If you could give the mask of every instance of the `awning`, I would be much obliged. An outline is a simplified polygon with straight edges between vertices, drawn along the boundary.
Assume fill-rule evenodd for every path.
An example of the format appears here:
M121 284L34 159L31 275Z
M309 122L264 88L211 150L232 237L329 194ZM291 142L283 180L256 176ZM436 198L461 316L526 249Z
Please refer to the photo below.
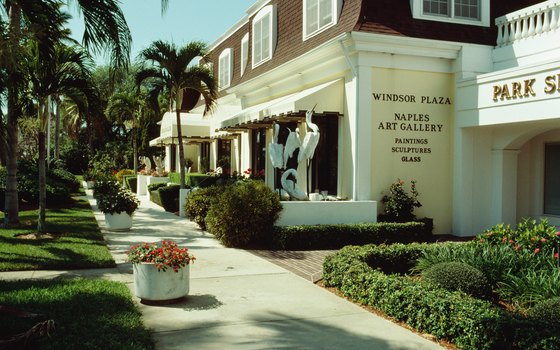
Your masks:
M161 147L172 144L178 144L178 137L159 137L149 141L149 146L159 146ZM188 136L183 138L183 143L188 144L197 144L205 142L212 142L212 138L208 136Z
M304 116L305 112L311 109L315 106L315 114L319 114L332 113L341 115L343 110L343 100L344 88L342 78L310 88L260 104L246 108L237 114L226 120L222 121L216 131L248 129L271 126L275 121L282 119L288 119L299 120L298 116Z
M202 114L184 113L180 113L181 123L181 129L184 142L187 142L207 138L209 139L210 131L209 121L203 118ZM158 138L154 139L149 142L149 146L159 146L173 144L178 142L177 124L176 113L174 112L166 112L163 117L160 123L160 135Z

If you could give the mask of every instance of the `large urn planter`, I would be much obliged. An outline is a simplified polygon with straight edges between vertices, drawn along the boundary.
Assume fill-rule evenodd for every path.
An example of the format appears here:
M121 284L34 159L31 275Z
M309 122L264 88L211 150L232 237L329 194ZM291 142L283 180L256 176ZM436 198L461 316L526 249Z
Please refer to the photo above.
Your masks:
M112 214L108 213L104 213L105 219L105 223L108 230L113 231L128 231L131 229L133 221L132 216L125 212L115 213Z
M177 272L170 268L165 270L158 270L155 264L151 263L139 263L133 265L134 284L135 294L138 298L147 303L152 302L171 302L176 301L188 295L189 291L190 265L187 265L177 270Z
M142 243L132 246L128 252L128 260L133 264L134 286L135 294L144 304L157 303L170 303L178 301L186 296L189 292L190 265L196 258L189 253L188 248L180 248L175 242L169 241L161 241L163 242Z

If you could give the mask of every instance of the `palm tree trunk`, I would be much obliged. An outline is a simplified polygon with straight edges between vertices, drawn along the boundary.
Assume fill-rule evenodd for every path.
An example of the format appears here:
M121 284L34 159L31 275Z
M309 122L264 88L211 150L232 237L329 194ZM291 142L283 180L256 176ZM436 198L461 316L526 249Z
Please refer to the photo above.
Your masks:
M54 139L55 137L54 144L54 158L56 161L59 157L60 132L60 102L61 104L60 98L57 94L54 98L55 104L55 128Z
M138 163L138 150L137 133L137 129L136 127L132 129L133 145L133 149L134 159L133 163L134 169L134 175L137 175L137 170L138 166L137 161Z
M185 182L185 165L184 148L182 136L181 120L180 115L180 109L182 97L182 91L178 89L176 96L176 111L177 127L178 145L179 149L180 177L180 189L186 189Z
M6 166L7 158L7 150L6 131L7 133L6 127L4 121L4 117L0 111L0 165L5 166Z
M17 67L17 58L15 63L7 65L8 81L8 86L6 132L6 151L7 155L6 166L7 176L6 181L5 204L5 212L4 226L8 227L19 224L19 204L17 188L17 167L18 145L18 133L17 120L21 112L17 104L18 94L18 89L17 84L18 80ZM10 24L9 25L9 32L12 39L12 43L17 42L21 36L20 26L21 18L21 12L17 2L11 4L9 11ZM16 47L9 48L14 52L19 49Z
M41 235L46 233L46 217L45 219L46 211L46 147L45 143L46 139L46 133L45 131L48 124L48 118L50 118L50 110L48 100L46 97L43 101L39 100L39 132L38 136L39 152L38 162L39 176L39 212L37 228L37 234Z

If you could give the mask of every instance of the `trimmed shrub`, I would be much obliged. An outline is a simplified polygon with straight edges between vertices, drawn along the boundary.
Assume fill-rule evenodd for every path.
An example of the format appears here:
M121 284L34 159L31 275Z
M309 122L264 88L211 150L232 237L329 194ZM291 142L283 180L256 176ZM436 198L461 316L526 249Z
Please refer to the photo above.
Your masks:
M433 265L422 273L423 278L434 283L439 286L447 290L454 291L456 290L464 292L475 297L486 298L491 295L491 288L487 279L481 271L467 264L460 262L444 262Z
M529 315L532 319L541 321L546 322L560 328L560 297L556 297L539 302L533 308L529 310Z
M440 339L446 339L463 349L545 349L550 350L560 348L558 327L543 327L543 323L512 314L486 301L473 298L460 291L449 291L415 278L384 274L371 268L365 262L374 247L369 245L362 247L347 247L334 254L327 257L324 266L324 278L326 286L335 286L351 299L373 307L398 320L403 321L421 332L429 333ZM440 244L425 244L427 250L440 248Z
M168 186L167 185L167 183L154 183L149 185L148 184L147 188L149 192L156 191L160 188Z
M361 245L373 243L416 242L430 240L431 234L431 227L427 227L425 222L395 223L388 223L383 223L344 224L330 225L307 225L275 227L272 233L272 247L276 249L298 250L319 249L338 249L347 245Z
M180 185L174 185L164 186L166 187L160 187L157 191L159 194L159 198L162 206L166 211L175 213L175 212L179 211L179 201Z
M209 187L196 189L191 192L187 199L185 208L188 218L197 223L202 230L206 230L206 225L205 218L212 204L218 199L220 194L225 190L225 186L214 185Z
M224 191L219 197L215 204L211 205L205 219L209 233L213 234L225 245L231 247L244 247L253 244L258 244L269 238L274 223L278 218L282 207L276 193L269 188L264 182L255 180L242 181L230 186L226 186Z
M126 175L134 175L134 170L130 169L121 169L123 170L119 170L115 175L116 178L119 183L123 183L124 185L123 178Z
M187 187L192 188L197 187L204 188L212 186L217 184L219 177L213 175L209 175L196 173L186 173L185 176L185 183ZM169 175L170 182L180 184L180 173L174 172L170 172Z
M80 187L80 183L74 174L62 168L55 168L47 172L47 178L60 183L65 186L71 192L78 192Z
M124 175L123 178L123 182L126 188L130 190L135 193L137 192L137 175Z

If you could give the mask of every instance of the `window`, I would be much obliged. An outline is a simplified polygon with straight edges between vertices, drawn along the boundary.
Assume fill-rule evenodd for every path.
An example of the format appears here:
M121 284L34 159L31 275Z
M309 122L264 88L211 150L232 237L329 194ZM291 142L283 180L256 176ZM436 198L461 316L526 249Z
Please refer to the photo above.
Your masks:
M230 48L223 50L219 57L219 73L218 71L219 77L219 90L229 87L231 83L232 74L233 50Z
M276 9L274 5L269 5L262 8L255 16L253 20L252 32L253 36L252 57L252 66L254 68L271 59L276 45Z
M485 26L490 26L489 11L490 0L413 0L413 17L419 19L466 24Z
M249 41L249 33L246 33L242 39L241 42L241 68L240 66L241 75L243 75L245 71L248 61Z
M560 183L558 180L560 177L560 144L545 144L545 150L544 193L544 214L553 215L560 215Z
M303 0L303 18L304 22L303 27L304 28L303 39L305 40L310 37L323 31L324 30L337 24L340 11L342 7L342 0Z
M251 150L252 152L251 167L254 172L260 173L260 171L265 169L266 159L266 129L261 128L252 130L251 141Z

